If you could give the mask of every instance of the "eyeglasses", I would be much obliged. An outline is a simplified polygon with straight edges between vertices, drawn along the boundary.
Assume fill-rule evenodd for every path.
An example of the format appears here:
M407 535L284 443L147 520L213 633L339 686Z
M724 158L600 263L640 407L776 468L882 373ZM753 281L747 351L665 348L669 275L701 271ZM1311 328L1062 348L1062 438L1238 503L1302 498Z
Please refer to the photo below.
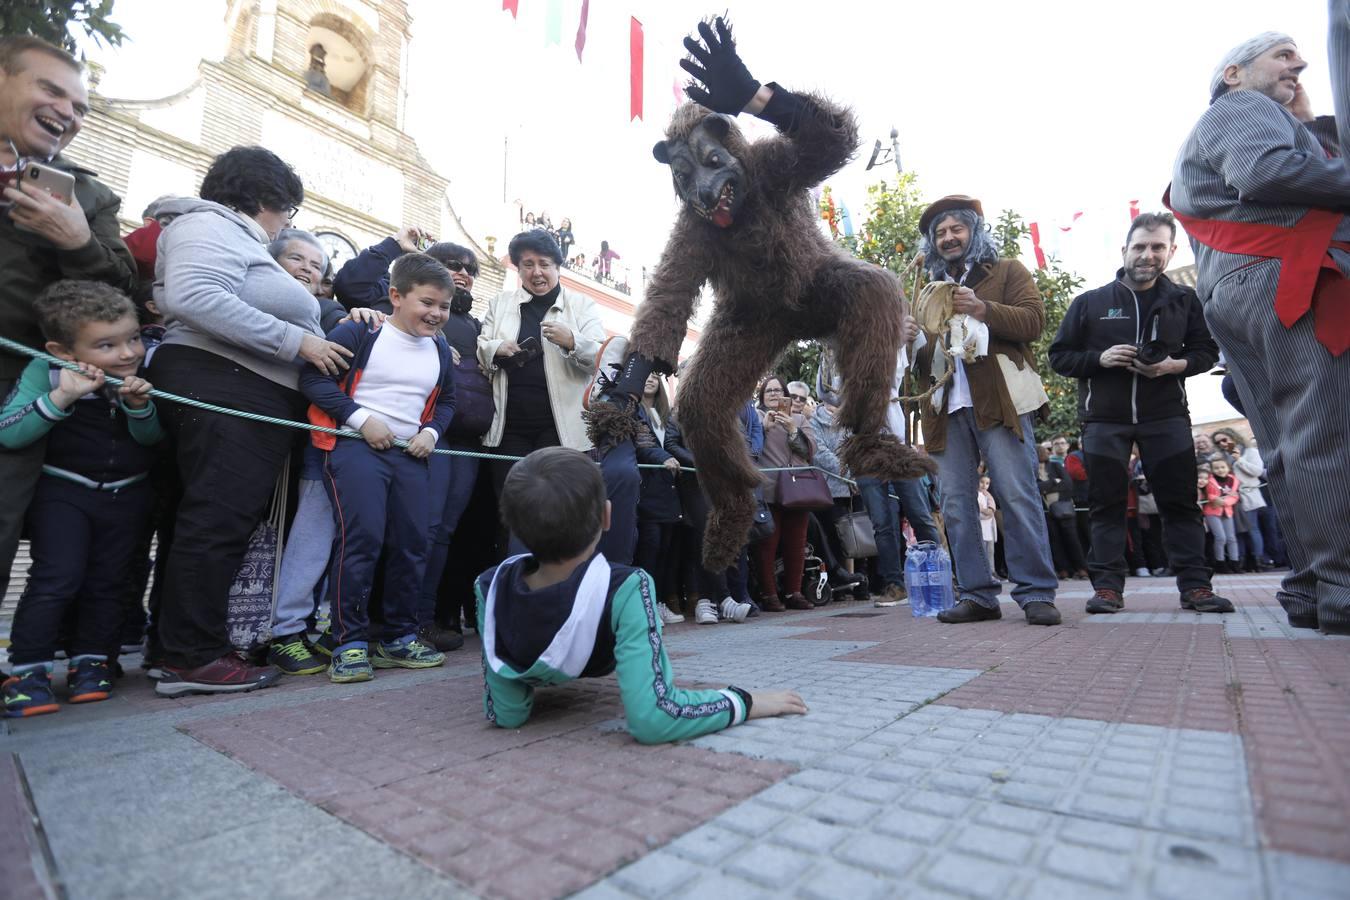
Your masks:
M300 209L300 205L292 205L285 210L286 218L293 221Z
M479 271L477 265L452 259L445 263L446 267L452 272L465 272L470 278L476 278Z
M797 394L794 393L789 395L794 402L804 402L809 398L805 395Z

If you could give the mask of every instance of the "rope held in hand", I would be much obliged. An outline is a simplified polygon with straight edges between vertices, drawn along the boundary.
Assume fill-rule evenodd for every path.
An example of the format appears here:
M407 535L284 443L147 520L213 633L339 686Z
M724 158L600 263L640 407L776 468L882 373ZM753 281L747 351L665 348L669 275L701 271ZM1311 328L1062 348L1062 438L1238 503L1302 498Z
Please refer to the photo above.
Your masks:
M151 388L150 397L219 414L229 415L252 421L300 430L330 434L339 437L364 440L364 435L348 429L338 429L237 410ZM77 373L80 371L78 365L0 336L0 348L43 361ZM518 461L524 457L476 451L436 448L433 454L503 461ZM766 468L759 471L768 472L816 470L829 477L856 486L855 481L814 466ZM105 374L105 383L115 386L123 385L123 379ZM662 464L638 464L639 469L665 469ZM403 449L409 445L407 441L395 439L394 445ZM691 467L682 467L680 471L694 473L698 469Z

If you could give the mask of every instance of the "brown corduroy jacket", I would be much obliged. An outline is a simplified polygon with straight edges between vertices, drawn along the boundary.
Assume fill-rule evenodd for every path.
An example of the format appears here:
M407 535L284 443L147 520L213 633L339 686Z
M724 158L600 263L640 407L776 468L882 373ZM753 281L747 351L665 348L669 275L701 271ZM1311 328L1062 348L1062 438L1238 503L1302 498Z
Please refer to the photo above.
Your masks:
M996 262L976 264L964 282L988 307L985 319L990 335L988 355L974 362L964 364L965 375L969 384L976 424L982 430L998 425L1010 429L1020 437L1020 418L1014 406L1002 372L995 357L998 353L1008 358L1020 371L1029 366L1037 372L1030 346L1044 331L1044 305L1031 273L1017 260L1003 259ZM930 401L922 403L921 414L924 447L930 452L944 451L947 421L946 396L945 392L941 410L935 409ZM930 341L917 354L915 369L918 376L917 390L924 390L931 384L932 359L937 345ZM1039 416L1049 412L1046 404L1038 412Z

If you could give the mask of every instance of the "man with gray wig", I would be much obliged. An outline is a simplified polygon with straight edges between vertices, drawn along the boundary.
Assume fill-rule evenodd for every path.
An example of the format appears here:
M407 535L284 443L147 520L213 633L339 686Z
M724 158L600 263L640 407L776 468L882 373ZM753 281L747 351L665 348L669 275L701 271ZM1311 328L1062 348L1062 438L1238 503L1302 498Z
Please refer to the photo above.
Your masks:
M1350 551L1344 525L1350 518L1350 493L1325 488L1342 479L1349 460L1343 438L1350 425L1350 355L1350 217L1350 170L1343 159L1329 153L1303 121L1310 118L1298 79L1307 65L1287 34L1262 33L1229 52L1216 69L1210 85L1211 103L1180 150L1166 199L1189 234L1196 256L1199 295L1209 327L1224 353L1253 429L1266 453L1267 473L1276 507L1283 512L1292 570L1277 595L1293 626L1350 635ZM1344 3L1332 3L1332 42L1334 62L1338 21L1344 26ZM1344 61L1333 73L1337 97L1343 96L1347 71ZM1290 459L1299 460L1298 477L1287 477Z
M1000 258L977 199L953 194L930 205L920 217L924 263L931 280L953 282L952 307L978 348L971 359L938 351L938 342L922 334L916 338L914 358L921 388L934 383L950 365L950 377L920 407L924 445L939 466L943 515L958 586L959 604L937 616L944 623L969 623L1000 618L1000 584L990 566L983 544L977 496L979 462L985 459L999 505L1003 510L1009 576L1015 584L1012 594L1032 625L1059 625L1061 617L1053 602L1058 584L1050 555L1047 526L1036 476L1038 458L1032 430L1033 417L1048 407L1048 398L1035 369L1030 345L1044 330L1044 305L1031 275L1017 260Z

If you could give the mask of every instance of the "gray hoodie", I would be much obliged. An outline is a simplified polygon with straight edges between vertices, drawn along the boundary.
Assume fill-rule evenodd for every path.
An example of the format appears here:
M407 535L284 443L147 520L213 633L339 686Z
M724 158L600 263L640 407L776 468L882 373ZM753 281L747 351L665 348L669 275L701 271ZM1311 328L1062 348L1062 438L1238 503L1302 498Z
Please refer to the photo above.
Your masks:
M163 344L194 347L227 358L277 384L297 390L300 364L298 352L305 333L321 337L318 302L308 290L280 267L267 251L267 235L255 221L217 203L192 198L166 202L159 214L177 216L158 238L154 298L168 326Z

